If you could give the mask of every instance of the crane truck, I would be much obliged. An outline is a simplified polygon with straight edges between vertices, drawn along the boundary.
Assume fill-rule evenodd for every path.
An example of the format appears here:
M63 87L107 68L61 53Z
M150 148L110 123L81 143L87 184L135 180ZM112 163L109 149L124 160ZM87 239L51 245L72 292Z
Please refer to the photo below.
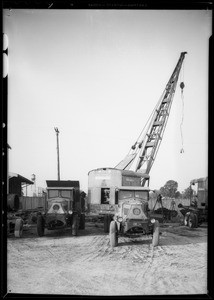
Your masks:
M180 72L186 52L182 52L174 70L159 100L138 139L131 148L127 156L113 168L100 168L92 170L88 173L88 192L89 212L104 216L104 231L110 233L110 242L113 247L118 245L118 235L137 236L143 234L153 234L153 245L157 246L159 237L159 223L150 214L148 209L149 193L149 173L154 162L161 143L168 119ZM181 82L180 86L183 91L184 83ZM135 161L136 164L133 170Z

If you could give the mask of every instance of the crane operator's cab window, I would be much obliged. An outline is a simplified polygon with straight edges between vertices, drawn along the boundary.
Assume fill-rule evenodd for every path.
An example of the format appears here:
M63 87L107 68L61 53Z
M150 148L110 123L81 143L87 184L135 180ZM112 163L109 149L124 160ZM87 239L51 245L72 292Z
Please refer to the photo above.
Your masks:
M101 188L101 204L109 204L110 198L110 188Z

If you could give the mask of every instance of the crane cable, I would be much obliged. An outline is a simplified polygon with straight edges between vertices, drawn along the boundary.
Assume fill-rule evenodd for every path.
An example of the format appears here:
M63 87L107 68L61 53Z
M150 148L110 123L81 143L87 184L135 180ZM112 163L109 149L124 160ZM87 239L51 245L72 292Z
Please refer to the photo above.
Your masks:
M181 154L184 153L183 142L183 134L182 129L184 117L184 97L183 90L185 86L184 83L184 66L183 69L183 76L182 80L183 79L180 84L181 92L182 108L182 117L180 127L181 139L182 147L180 151Z

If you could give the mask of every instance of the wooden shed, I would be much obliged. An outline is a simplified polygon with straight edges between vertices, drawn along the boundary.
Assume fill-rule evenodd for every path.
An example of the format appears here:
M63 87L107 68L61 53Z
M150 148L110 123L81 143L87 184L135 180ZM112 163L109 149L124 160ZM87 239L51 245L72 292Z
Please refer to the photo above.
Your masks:
M30 184L28 185L34 184L34 182L16 173L9 173L9 194L15 194L19 196L22 196L22 185L25 184Z

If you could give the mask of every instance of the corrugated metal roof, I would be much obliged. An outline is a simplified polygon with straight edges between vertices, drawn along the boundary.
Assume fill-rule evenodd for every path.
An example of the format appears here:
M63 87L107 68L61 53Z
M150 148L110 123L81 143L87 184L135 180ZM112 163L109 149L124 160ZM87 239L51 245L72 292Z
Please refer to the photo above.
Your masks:
M67 181L59 180L61 181L55 180L48 180L46 181L47 187L74 187L79 188L79 181L73 181L69 180Z

